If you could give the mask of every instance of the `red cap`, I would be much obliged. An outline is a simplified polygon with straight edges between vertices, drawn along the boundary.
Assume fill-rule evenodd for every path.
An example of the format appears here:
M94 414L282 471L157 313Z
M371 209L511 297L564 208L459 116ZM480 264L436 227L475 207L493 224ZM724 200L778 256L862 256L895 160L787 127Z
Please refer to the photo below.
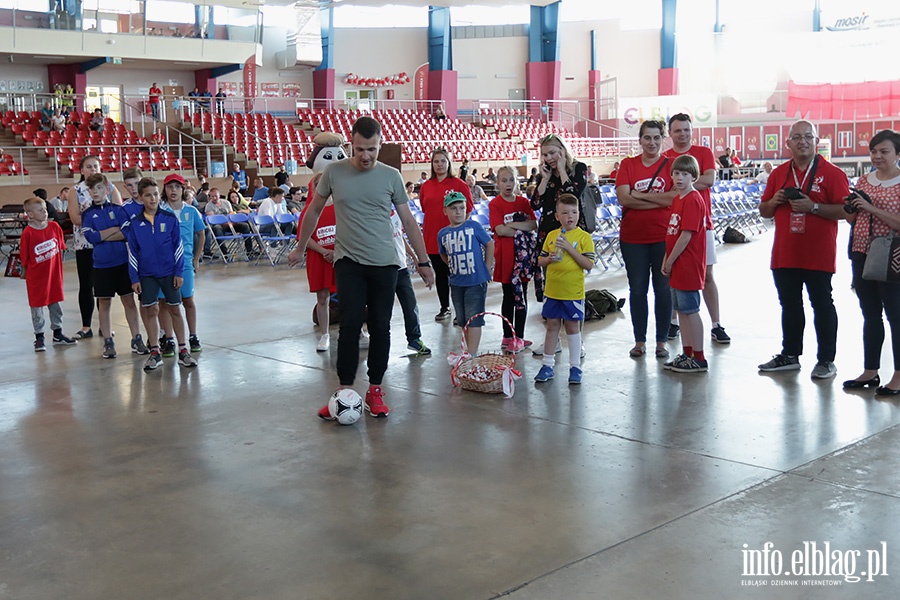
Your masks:
M163 187L171 182L176 182L186 188L187 183L185 179L180 174L176 173L172 173L165 178Z

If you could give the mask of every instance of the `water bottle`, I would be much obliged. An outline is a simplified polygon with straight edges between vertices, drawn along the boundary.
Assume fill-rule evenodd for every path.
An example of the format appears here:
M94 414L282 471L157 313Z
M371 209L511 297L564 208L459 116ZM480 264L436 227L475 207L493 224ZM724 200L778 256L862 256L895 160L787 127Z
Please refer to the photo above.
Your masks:
M557 258L557 262L561 262L565 255L565 250L559 248L557 243L557 248L556 252ZM557 239L558 241L561 237L565 237L566 230L563 226Z

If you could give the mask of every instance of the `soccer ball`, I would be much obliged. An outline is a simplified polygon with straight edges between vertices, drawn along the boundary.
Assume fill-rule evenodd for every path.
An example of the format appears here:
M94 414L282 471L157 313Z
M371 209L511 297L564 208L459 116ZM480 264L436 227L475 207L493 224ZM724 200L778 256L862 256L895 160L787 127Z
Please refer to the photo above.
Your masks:
M346 388L336 390L329 399L328 404L329 413L340 425L351 425L357 421L363 414L363 401L359 394L354 390Z

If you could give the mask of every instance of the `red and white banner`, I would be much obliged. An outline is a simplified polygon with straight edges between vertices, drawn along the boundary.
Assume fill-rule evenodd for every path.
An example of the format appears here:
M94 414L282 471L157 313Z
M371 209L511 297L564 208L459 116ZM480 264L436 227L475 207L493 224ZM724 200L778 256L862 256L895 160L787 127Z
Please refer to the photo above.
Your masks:
M270 98L279 97L281 92L281 85L278 83L265 82L259 84L260 91L259 96L265 98Z
M243 75L245 102L245 112L252 112L254 105L253 98L257 97L257 92L256 77L257 73L256 56L252 55L244 64Z
M428 84L429 64L425 63L416 69L414 76L415 100L428 100Z
M301 83L282 83L282 95L285 97L301 97Z

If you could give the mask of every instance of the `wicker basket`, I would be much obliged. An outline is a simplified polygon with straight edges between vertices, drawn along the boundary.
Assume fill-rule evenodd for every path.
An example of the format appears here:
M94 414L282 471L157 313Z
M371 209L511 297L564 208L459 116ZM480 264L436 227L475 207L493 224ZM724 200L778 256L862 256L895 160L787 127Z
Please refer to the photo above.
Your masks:
M505 368L514 369L516 358L516 354L504 354L489 352L470 357L457 364L451 374L454 384L468 390L491 394L504 393L503 384L503 372ZM504 320L514 332L513 327L506 318L499 314L491 312L484 312L472 316L462 329L462 335L461 347L464 353L466 348L465 341L465 336L470 323L479 316L490 315L496 316ZM472 377L474 373L481 368L495 371L493 375L486 379Z

